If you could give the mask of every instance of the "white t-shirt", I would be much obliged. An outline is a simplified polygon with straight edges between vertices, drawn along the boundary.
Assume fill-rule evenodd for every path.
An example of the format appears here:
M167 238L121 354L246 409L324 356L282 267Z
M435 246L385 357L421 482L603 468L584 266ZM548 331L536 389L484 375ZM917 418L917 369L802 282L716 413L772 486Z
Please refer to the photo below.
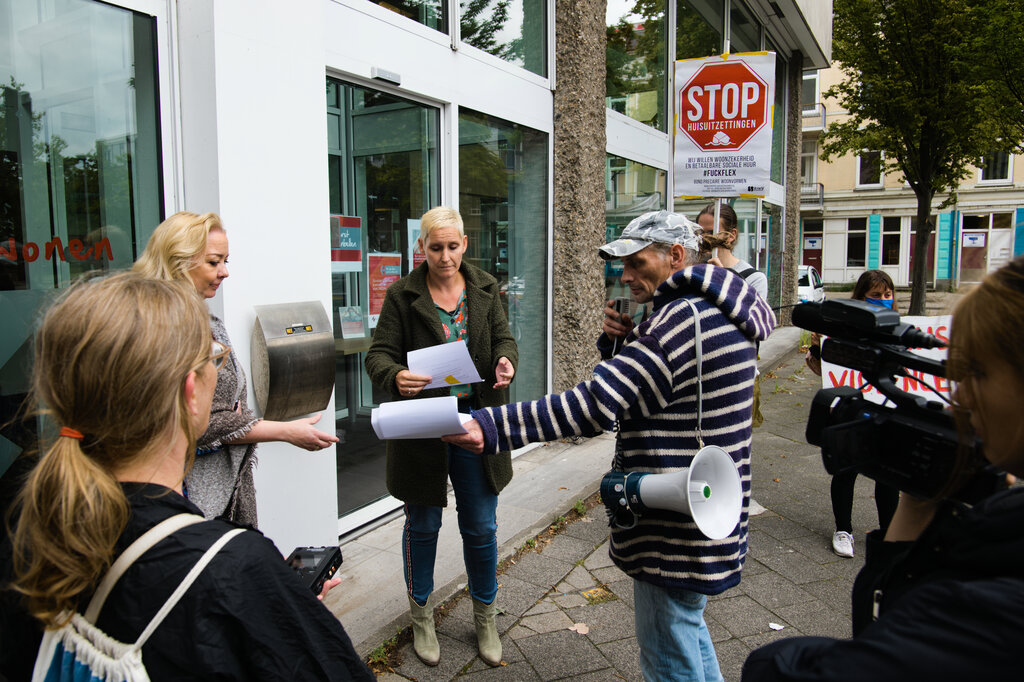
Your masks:
M753 287L758 294L765 300L767 300L768 288L768 283L767 276L762 272L756 271L744 279L749 286ZM753 267L747 262L739 259L736 264L729 269L739 274Z

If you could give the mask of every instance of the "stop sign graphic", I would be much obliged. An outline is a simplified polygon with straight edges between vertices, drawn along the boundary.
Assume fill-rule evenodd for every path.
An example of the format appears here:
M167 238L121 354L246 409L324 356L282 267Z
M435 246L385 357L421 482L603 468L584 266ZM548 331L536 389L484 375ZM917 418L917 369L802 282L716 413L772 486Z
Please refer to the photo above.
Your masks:
M702 151L735 151L740 149L767 123L769 113L768 86L742 59L705 63L679 91L678 121L679 129Z

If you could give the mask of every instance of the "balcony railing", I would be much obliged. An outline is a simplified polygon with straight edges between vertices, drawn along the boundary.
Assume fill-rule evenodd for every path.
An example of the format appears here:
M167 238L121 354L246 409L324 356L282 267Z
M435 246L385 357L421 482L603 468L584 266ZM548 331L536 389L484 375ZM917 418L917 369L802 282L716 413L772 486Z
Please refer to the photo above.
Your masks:
M822 183L805 183L801 185L801 200L800 205L802 210L819 209L823 208L824 200L824 188Z
M816 103L814 104L807 104L803 105L802 114L802 130L815 129L824 129L826 122L826 111L823 103Z

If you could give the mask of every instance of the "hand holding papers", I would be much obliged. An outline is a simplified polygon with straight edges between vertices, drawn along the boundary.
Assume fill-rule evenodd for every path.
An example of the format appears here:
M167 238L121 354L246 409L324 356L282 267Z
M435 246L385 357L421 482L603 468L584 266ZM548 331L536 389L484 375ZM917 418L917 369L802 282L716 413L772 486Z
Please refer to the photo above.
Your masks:
M432 381L422 388L426 389L463 384L468 384L482 381L472 361L465 341L461 340L456 342L441 344L408 352L407 359L409 371L415 374L433 377Z
M441 397L383 403L371 411L371 424L377 436L382 440L391 439L432 438L467 432L462 423L472 420L470 416L458 413L458 402L456 396L443 396Z

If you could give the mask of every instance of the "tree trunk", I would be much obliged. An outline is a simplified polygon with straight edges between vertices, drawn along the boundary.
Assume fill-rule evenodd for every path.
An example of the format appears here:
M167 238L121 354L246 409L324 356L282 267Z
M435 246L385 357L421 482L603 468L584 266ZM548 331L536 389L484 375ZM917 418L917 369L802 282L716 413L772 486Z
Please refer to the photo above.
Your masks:
M800 215L801 187L799 181L787 181L786 186L786 203L784 220L785 230L785 240L782 253L780 310L777 316L779 325L790 325L792 306L798 303L797 292L798 285L797 276L801 236ZM791 55L788 70L788 94L786 124L787 128L786 165L785 178L799 180L800 172L802 141L802 118L791 113L801 110L801 94L803 54L798 50Z
M917 194L917 223L915 233L916 237L913 256L913 268L911 274L911 298L910 307L906 314L913 315L925 315L925 306L927 279L926 275L927 257L930 238L933 228L931 213L933 193L923 191Z
M606 53L605 0L556 0L556 14L559 24L556 43L557 86L554 95L554 158L553 331L553 388L555 392L567 390L589 376L600 358L594 342L600 332L605 293L604 264L598 255L598 248L605 243L605 59Z

